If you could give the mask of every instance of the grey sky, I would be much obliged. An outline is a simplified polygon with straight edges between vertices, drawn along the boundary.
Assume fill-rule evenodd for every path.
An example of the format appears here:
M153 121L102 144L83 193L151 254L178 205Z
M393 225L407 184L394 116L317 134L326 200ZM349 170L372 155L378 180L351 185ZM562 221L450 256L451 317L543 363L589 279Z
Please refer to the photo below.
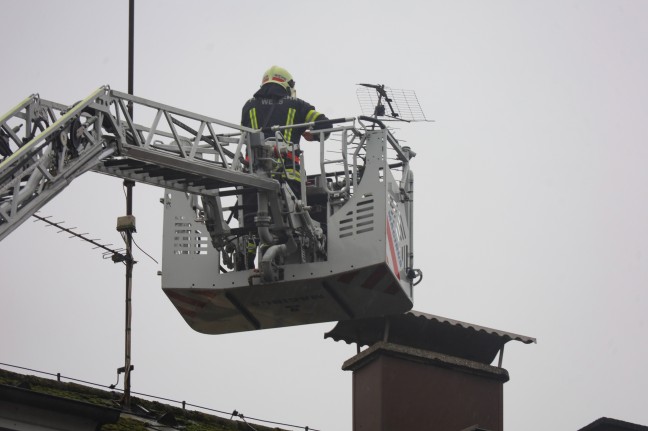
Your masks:
M645 189L648 179L648 3L636 1L373 1L283 2L278 6L267 2L137 1L135 93L146 98L236 123L243 103L257 87L264 69L275 63L287 68L296 79L298 94L331 117L359 115L355 83L368 82L415 90L431 123L400 126L398 133L418 154L412 164L416 177L415 260L425 279L415 290L415 309L538 338L538 345L508 344L504 361L512 380L505 384L505 428L509 430L578 429L602 415L648 425L646 402L648 347L648 204ZM331 430L351 429L351 375L339 369L356 348L322 338L334 323L221 336L207 336L192 332L162 292L156 265L141 253L134 271L133 390L253 416ZM123 267L102 259L100 252L30 220L0 243L2 276L0 310L0 361L106 384L115 383L115 369L123 364ZM127 1L2 1L0 111L5 112L32 92L61 103L74 103L102 84L127 91ZM120 244L114 224L126 208L120 179L86 173L41 211L106 241ZM137 184L135 188L136 243L159 260L161 249L162 190Z

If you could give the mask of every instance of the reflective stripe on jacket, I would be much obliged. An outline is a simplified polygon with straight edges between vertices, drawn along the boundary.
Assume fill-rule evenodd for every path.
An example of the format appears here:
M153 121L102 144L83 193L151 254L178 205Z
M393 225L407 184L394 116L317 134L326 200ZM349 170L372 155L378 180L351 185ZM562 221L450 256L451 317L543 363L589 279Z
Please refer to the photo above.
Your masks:
M314 106L301 99L289 96L283 87L272 83L265 85L250 99L245 104L242 111L241 125L255 129L268 128L275 126L287 126L309 122L327 120L325 115L316 111ZM289 128L282 131L282 135L287 143L299 144L301 135L307 129L303 128ZM318 129L317 125L314 129Z
M325 115L315 110L314 106L301 99L289 96L283 87L271 83L262 86L251 99L246 102L242 110L241 125L255 129L263 129L275 126L287 126L317 121L328 120ZM289 128L282 130L283 139L288 146L288 150L285 154L281 155L286 172L290 171L287 178L299 180L299 171L300 158L291 151L292 147L299 144L301 136L306 129L304 126L296 128ZM325 123L319 127L315 126L311 129L330 127Z

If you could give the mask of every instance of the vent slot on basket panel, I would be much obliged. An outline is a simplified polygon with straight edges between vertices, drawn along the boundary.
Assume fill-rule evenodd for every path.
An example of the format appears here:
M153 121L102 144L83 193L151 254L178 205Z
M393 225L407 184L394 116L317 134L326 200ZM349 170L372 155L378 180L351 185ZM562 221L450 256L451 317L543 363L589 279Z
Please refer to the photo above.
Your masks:
M208 252L208 238L199 230L194 228L192 223L181 221L174 224L174 254L179 255L206 255Z
M374 230L374 201L371 195L368 195L358 202L357 202L355 210L347 212L347 218L341 220L339 224L339 229L340 233L339 238L344 238L372 231Z

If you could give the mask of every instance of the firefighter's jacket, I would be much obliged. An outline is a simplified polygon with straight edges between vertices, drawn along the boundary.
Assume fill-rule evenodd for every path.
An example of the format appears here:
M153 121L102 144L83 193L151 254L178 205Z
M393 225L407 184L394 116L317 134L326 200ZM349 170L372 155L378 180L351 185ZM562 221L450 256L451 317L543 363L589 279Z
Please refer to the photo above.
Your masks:
M301 99L289 96L284 88L279 85L271 83L262 86L245 104L242 111L241 125L255 129L268 129L273 126L286 126L316 121L321 123L311 129L315 130L329 127L328 119L324 114L317 112L313 106ZM300 139L306 128L300 128L289 128L282 131L283 138L288 147L292 149L292 144L299 145ZM288 151L283 160L286 169L296 173L299 169L299 157ZM270 137L271 133L265 133L266 137Z

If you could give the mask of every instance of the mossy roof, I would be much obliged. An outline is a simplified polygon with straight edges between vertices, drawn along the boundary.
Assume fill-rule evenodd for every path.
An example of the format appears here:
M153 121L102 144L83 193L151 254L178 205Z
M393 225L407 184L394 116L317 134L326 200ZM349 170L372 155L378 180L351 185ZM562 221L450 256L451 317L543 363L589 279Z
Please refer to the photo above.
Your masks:
M122 396L121 392L98 389L72 382L66 382L30 375L20 374L0 369L0 385L17 386L36 392L73 400L81 401L100 406L121 409L122 413L119 421L115 424L107 424L102 426L101 431L149 431L154 427L165 425L172 429L188 431L225 431L248 430L252 429L243 421L224 418L193 410L186 409L136 397L131 398L131 412L125 412L121 407L120 401ZM254 423L253 427L258 431L280 431L283 429L266 427Z

